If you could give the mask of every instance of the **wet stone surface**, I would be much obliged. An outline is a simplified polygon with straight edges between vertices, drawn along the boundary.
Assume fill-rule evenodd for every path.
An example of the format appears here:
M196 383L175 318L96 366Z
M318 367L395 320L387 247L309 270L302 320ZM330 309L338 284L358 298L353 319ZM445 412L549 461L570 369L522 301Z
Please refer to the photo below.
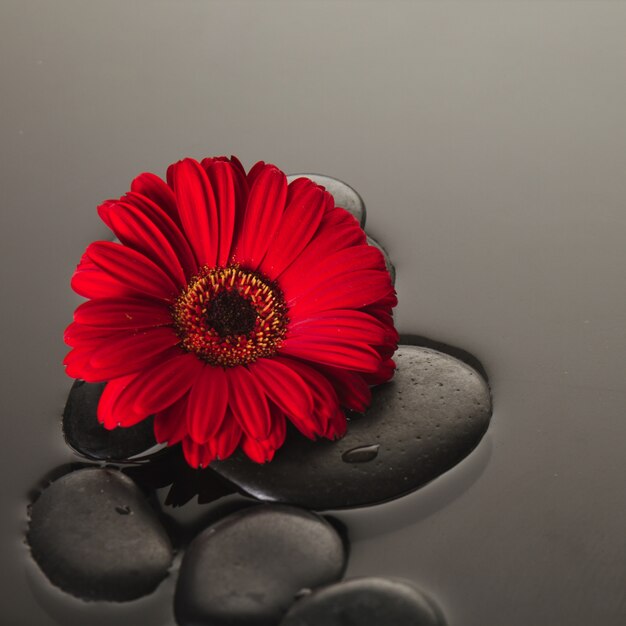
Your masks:
M171 543L160 522L141 491L129 478L114 470L94 468L76 471L61 477L44 490L31 507L31 516L27 538L34 559L51 582L65 591L83 599L93 600L128 601L152 592L166 575L173 557Z
M352 214L358 221L362 228L365 224L366 216L365 204L359 194L351 187L342 181L325 175L301 173L287 176L287 181L290 182L298 178L305 177L322 186L333 196L336 206L344 208Z
M391 382L373 389L373 403L364 415L358 415L350 421L347 434L339 441L320 440L313 442L292 431L287 441L270 464L260 465L252 462L239 452L228 460L212 463L211 467L253 496L265 500L291 503L318 510L354 507L378 503L399 497L428 483L458 463L472 451L487 430L491 414L491 399L487 383L473 368L452 356L427 348L401 345L395 355L398 370Z
M119 428L108 430L97 421L97 406L106 383L88 383L76 379L70 391L63 415L63 434L68 445L79 453L89 458L101 460L123 460L143 452L156 445L153 430L153 419L149 418L129 428Z
M279 626L346 626L350 625L367 626L391 625L396 626L444 626L445 622L441 613L432 600L412 585L404 581L374 577L344 581L316 591L297 600Z
M214 626L269 626L277 624L302 589L331 584L341 577L346 565L346 549L340 536L326 520L310 512L282 505L259 505L234 513L212 525L195 538L186 551L181 567L175 597L175 614L179 626L199 626L204 624Z

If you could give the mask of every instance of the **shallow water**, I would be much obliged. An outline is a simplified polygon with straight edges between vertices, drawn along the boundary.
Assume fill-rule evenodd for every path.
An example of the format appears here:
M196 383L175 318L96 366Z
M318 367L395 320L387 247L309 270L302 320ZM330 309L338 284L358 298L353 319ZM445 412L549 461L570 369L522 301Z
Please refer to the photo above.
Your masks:
M0 589L3 625L79 625L148 623L171 626L172 575L154 595L124 606L86 605L50 587L30 560L22 541L30 492L50 470L76 459L62 441L59 418L72 381L64 376L62 332L79 300L69 291L69 278L86 244L108 234L94 212L99 200L125 192L131 176L145 169L160 172L177 157L236 152L247 165L262 157L290 171L319 171L345 180L366 199L369 231L388 250L397 269L398 325L402 332L423 335L464 349L478 357L489 375L496 409L489 433L476 450L457 467L419 491L388 504L333 514L345 523L353 541L347 575L392 575L411 579L439 601L451 625L620 625L626 622L626 454L626 351L624 286L626 213L626 73L626 5L610 2L325 3L243 2L189 3L89 3L4 0L0 9L3 100L1 122L3 150L0 172L3 373L1 382L3 450ZM185 506L178 511L193 525L199 509Z

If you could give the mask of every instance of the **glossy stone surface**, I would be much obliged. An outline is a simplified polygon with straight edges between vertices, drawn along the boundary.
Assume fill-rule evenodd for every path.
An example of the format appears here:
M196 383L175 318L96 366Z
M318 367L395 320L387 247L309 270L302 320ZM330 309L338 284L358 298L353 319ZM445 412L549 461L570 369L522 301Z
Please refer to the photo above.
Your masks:
M50 485L33 504L27 539L34 559L52 583L67 592L84 599L93 600L127 601L151 593L167 574L173 555L170 540L140 489L127 477L115 470L95 468L76 471L65 475Z
M87 383L81 380L76 380L71 388L63 414L63 434L68 445L81 454L92 459L105 460L123 460L143 452L156 445L153 430L153 419L149 418L131 427L107 430L98 422L97 415L98 403L106 383Z
M486 431L491 415L491 398L487 383L474 369L456 358L431 349L414 346L401 346L395 354L397 370L392 382L373 389L373 401L365 415L353 418L343 439L334 442L323 440L313 442L293 432L270 464L257 465L238 453L228 460L214 463L210 466L252 495L263 500L287 502L319 510L361 506L393 499L421 487L454 466L472 451ZM350 462L350 452L366 447L371 461ZM378 445L375 455L371 453L373 445Z
M310 512L282 505L260 505L234 513L207 528L188 547L181 566L175 597L175 615L179 626L271 626L277 624L302 589L326 585L339 580L345 568L346 551L343 541L331 525L321 517Z
M408 582L398 580L371 577L344 581L316 591L297 600L279 626L380 626L384 625L397 626L442 626L446 623L441 613L431 599Z
M336 206L344 208L352 214L358 221L362 228L364 227L366 218L366 210L364 202L360 195L354 189L344 182L329 176L317 174L300 173L287 176L288 183L300 177L305 177L322 186L333 196Z

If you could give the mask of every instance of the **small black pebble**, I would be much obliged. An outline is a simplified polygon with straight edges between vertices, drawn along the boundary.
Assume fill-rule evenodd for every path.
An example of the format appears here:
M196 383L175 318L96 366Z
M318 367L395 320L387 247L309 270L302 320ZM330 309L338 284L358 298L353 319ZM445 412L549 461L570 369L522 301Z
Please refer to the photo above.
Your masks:
M338 580L344 571L346 562L346 550L342 539L325 519L313 513L282 505L261 505L236 512L209 527L193 540L186 552L181 567L175 597L175 615L179 626L275 626L301 590L329 584Z
M151 593L167 574L173 555L170 540L140 489L127 477L118 471L91 467L70 473L53 482L33 504L27 538L34 559L52 583L67 592L86 600L128 601Z
M426 595L407 582L390 579L372 577L345 581L320 589L298 599L280 624L282 626L444 626L445 622L440 610Z

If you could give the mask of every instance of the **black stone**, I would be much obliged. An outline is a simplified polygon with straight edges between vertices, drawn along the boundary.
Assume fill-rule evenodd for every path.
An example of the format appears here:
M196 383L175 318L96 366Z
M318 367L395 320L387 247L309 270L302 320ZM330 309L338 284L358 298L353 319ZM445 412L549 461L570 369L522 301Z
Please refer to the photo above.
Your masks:
M140 489L127 477L115 470L92 468L69 473L51 484L32 505L27 540L34 558L44 573L54 585L73 595L90 600L128 601L152 592L166 575L173 557L170 540Z
M339 441L318 440L314 443L293 431L271 463L262 465L249 461L240 451L227 460L212 463L211 467L248 493L260 499L290 503L318 510L354 507L377 503L395 498L421 487L454 466L473 450L487 430L491 414L491 399L487 383L473 368L452 356L426 348L402 345L394 355L398 368L391 382L373 389L373 403L364 415L351 418L347 434ZM367 446L371 461L364 463L360 454L356 462L350 462L350 452ZM375 456L371 451L374 445L378 445Z
M153 430L153 419L149 418L132 427L107 430L97 420L97 406L106 383L88 383L76 379L70 391L63 415L63 434L68 445L80 454L92 459L105 460L124 460L147 450L156 445Z
M272 626L277 624L301 590L329 584L339 580L345 568L346 551L343 541L329 523L321 517L309 512L282 505L261 505L239 511L217 522L197 536L186 551L181 567L175 597L175 615L179 626Z
M341 582L313 592L298 599L280 624L280 626L422 626L444 626L445 622L440 611L428 597L408 582L382 578L363 578Z
M354 189L342 181L326 175L301 173L287 176L287 181L290 182L298 178L305 177L322 186L333 196L336 205L345 209L353 215L357 220L362 228L364 227L366 218L366 209L362 198Z
M379 249L383 255L385 262L386 267L390 275L392 283L395 285L396 277L396 271L394 266L385 248L371 236L367 235L367 240L368 244Z

